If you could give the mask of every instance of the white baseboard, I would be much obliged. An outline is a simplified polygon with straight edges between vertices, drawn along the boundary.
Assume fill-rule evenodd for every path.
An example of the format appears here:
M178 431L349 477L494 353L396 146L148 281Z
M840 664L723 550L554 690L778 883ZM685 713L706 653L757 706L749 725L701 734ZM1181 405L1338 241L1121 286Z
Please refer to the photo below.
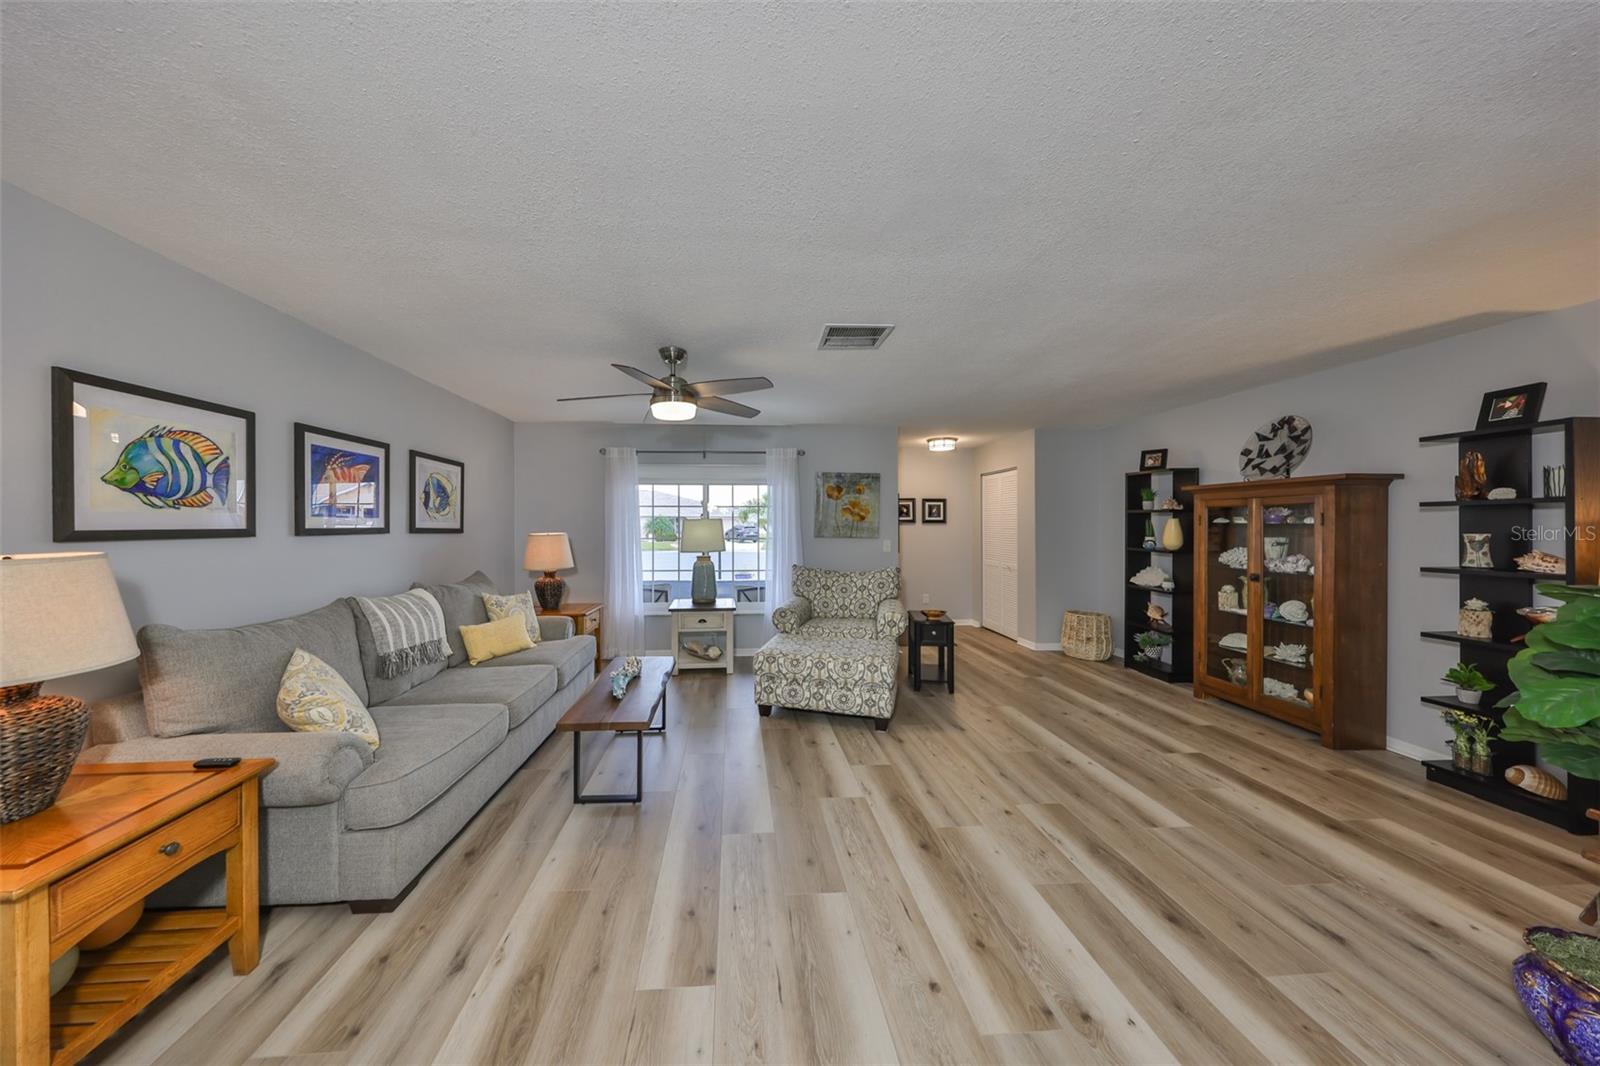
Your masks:
M1046 643L1030 641L1022 638L1017 638L1017 643L1022 646L1030 650L1037 651L1059 651L1063 648L1059 641Z
M981 623L979 620L970 618L958 618L953 620L954 625L959 627L963 626L968 627L981 627Z
M1440 752L1407 742L1391 736L1386 738L1386 746L1388 750L1417 761L1445 759L1449 758L1448 753Z

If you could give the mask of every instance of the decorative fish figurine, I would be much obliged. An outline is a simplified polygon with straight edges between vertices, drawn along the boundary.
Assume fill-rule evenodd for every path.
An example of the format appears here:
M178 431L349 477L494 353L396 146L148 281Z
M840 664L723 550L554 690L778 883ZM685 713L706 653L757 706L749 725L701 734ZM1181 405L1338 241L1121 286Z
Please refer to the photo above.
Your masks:
M231 474L230 462L216 443L198 431L155 426L127 445L114 466L102 476L102 481L133 496L151 508L205 507L219 499L226 501Z

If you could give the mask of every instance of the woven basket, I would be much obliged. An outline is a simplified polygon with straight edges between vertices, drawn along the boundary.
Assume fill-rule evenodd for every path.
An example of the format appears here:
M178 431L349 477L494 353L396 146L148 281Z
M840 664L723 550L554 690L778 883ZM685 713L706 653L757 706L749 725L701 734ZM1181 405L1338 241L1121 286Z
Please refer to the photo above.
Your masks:
M1099 613L1068 610L1064 613L1060 637L1063 653L1070 657L1094 661L1105 661L1111 657L1112 652L1110 616Z
M13 822L48 808L55 802L81 750L90 717L87 706L78 699L62 696L24 695L20 690L25 688L37 693L37 686L14 686L0 691L0 825Z

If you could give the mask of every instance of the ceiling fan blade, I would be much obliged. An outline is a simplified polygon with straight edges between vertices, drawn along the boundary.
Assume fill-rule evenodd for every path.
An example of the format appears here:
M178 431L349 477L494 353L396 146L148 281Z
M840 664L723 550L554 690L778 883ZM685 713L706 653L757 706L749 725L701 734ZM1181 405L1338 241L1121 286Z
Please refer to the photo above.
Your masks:
M703 398L715 397L774 388L773 381L763 376L710 380L691 383L690 387L696 395Z
M631 394L609 394L558 398L556 402L569 402L610 399L613 398L640 398L652 395L650 394L629 393Z
M638 381L655 389L670 390L670 386L665 382L640 369L620 364L611 364L613 368L633 378Z
M697 406L701 409L747 418L751 418L760 414L759 410L737 402L717 397L699 397L696 401Z

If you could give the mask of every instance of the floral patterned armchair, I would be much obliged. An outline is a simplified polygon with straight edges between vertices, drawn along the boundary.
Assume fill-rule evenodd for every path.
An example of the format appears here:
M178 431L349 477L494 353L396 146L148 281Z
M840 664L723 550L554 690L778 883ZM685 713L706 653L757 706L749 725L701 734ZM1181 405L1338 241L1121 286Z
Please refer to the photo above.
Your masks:
M900 579L898 567L872 571L835 571L796 565L792 570L794 599L774 610L771 618L778 631L755 655L755 693L760 712L765 717L777 706L873 718L878 729L886 729L894 710L898 684L898 639L907 626L906 610L898 598Z

